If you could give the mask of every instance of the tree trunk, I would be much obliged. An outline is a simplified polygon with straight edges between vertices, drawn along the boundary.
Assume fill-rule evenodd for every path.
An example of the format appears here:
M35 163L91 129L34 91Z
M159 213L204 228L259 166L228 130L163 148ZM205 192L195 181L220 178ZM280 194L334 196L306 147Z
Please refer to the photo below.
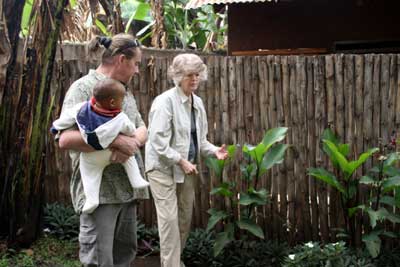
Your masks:
M36 19L31 32L41 34L33 34L26 51L17 50L20 25L22 9L19 9L22 1L6 5L8 11L12 11L14 15L5 17L13 19L18 22L10 32L10 38L14 53L7 75L3 102L0 108L3 141L1 145L2 154L8 157L1 157L2 165L0 172L1 177L5 177L1 190L0 217L9 223L7 228L9 240L12 244L16 242L22 245L28 245L35 240L39 232L41 208L42 204L44 168L43 160L44 146L44 141L47 135L49 125L50 113L54 104L54 96L50 96L50 82L52 75L55 56L63 16L63 10L69 0L50 0L41 2L36 15ZM21 62L16 62L17 52L23 53L22 58L27 57Z
M155 19L155 23L152 28L152 38L151 43L154 48L159 48L163 49L167 48L167 41L166 43L167 38L165 29L164 25L163 12L163 0L151 0L150 2L152 15Z
M113 35L124 31L122 22L121 17L121 13L119 1L118 0L116 4L113 0L99 0L100 3L105 11L107 16L109 20L109 24L113 25L112 26L112 31L111 31Z

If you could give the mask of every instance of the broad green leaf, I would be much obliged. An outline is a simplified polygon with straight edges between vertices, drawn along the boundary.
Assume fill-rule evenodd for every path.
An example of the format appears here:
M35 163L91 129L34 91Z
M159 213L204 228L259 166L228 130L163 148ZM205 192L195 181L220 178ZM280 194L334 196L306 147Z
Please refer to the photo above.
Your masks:
M270 149L268 151L264 156L260 167L259 176L263 175L266 171L276 164L279 164L283 162L286 149L290 146L286 144L276 144L278 145L274 146Z
M375 211L370 208L366 208L365 210L368 214L370 219L370 224L372 228L375 228L377 223L378 218L379 220L379 216L378 212Z
M229 158L233 158L239 145L229 145L227 148L228 156Z
M371 232L371 233L362 237L362 241L366 244L367 249L372 257L375 258L379 255L381 246L381 240L376 232Z
M364 184L371 185L372 183L372 185L376 183L376 182L372 177L368 176L362 176L360 179L359 183Z
M351 217L356 213L358 209L364 210L365 209L365 205L361 205L351 208L349 208L348 211L349 217Z
M349 167L349 171L348 176L349 178L358 167L359 167L369 158L375 153L379 151L379 149L377 148L374 148L370 149L366 152L361 154L358 160L350 162L348 165Z
M77 0L69 0L69 4L71 8L74 8L77 4Z
M260 226L259 227L256 223L249 219L242 219L236 222L236 223L239 228L243 230L246 230L256 236L262 239L264 239L264 234Z
M339 145L339 140L338 138L330 128L327 128L323 131L321 139L324 140L328 140L337 146Z
M103 34L107 36L111 36L110 32L108 31L106 27L100 20L96 19L95 18L95 23L96 25L102 33Z
M384 174L389 177L396 176L400 176L400 168L398 168L394 166L387 166L385 167L384 168ZM379 174L379 171L378 172Z
M400 176L395 176L393 177L387 178L387 179L383 181L382 186L384 190L383 192L387 192L392 190L396 187L399 187L400 185Z
M242 173L243 174L245 179L249 181L252 181L252 177L255 176L257 169L257 167L255 163L250 163L252 164L244 164L240 165L240 169Z
M399 234L389 231L385 231L381 234L390 238L398 238L399 236Z
M207 157L205 161L206 165L215 173L218 178L221 178L223 173L224 163L225 165L225 160L220 160L214 157Z
M224 211L213 209L209 209L208 212L211 215L208 221L208 223L206 231L210 231L218 222L228 217L229 215Z
M31 19L32 8L34 1L35 0L26 0L23 9L23 11L21 19L21 26L20 24L22 34L23 36L27 36L28 34L29 24L30 26L32 17Z
M335 161L340 168L343 173L347 174L350 173L350 169L349 164L347 160L339 151L336 145L330 141L328 140L323 140L323 143L326 144L326 148L329 152L327 153L333 163L335 163Z
M229 197L233 196L233 192L230 189L230 185L227 183L222 183L221 185L217 187L212 189L210 193L212 195L217 194L225 197Z
M288 128L286 127L278 127L276 128L275 128L268 130L263 139L263 141L262 143L269 149L274 143L282 141L285 137L288 130Z
M395 198L390 196L382 196L380 199L380 203L392 206L396 206L397 203L396 202ZM378 198L374 197L369 200L373 203L376 203L377 199Z
M393 223L400 223L400 216L396 214L390 213L388 212L385 216L386 219Z
M234 227L231 223L227 225L226 224L225 231L217 234L216 237L213 249L214 255L215 257L220 254L220 253L227 244L234 240Z
M247 153L257 164L257 166L260 166L264 155L267 150L267 147L262 143L261 143L256 146L248 145L244 145L243 148L243 152Z
M347 157L348 156L350 151L350 147L349 144L340 144L338 147L339 152L345 157Z
M396 217L392 217L390 213L384 208L381 207L376 211L370 208L366 208L365 210L368 214L370 219L370 224L372 228L375 228L377 224L377 221L381 221L385 219L390 219L388 220L394 219L392 220L397 220L397 218Z
M398 152L393 153L389 154L387 159L385 160L384 164L384 168L387 167L391 166L396 163L396 162L400 160L400 153Z
M257 191L246 193L241 193L240 195L239 204L245 206L253 204L260 205L264 205L268 203L268 197L267 199L268 192L264 189L259 190L261 191Z
M308 174L317 178L321 180L335 188L343 194L346 195L346 191L345 188L344 188L333 174L323 168L309 168L308 170Z

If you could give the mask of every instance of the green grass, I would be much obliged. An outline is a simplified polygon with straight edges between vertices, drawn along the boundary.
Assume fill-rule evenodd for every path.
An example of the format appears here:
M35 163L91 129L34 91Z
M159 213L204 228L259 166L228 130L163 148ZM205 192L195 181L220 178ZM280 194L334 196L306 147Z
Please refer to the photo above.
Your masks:
M80 267L81 265L78 258L78 254L79 246L77 241L59 240L54 237L48 236L43 236L34 243L30 248L16 252L10 249L6 251L0 252L0 267L51 267Z

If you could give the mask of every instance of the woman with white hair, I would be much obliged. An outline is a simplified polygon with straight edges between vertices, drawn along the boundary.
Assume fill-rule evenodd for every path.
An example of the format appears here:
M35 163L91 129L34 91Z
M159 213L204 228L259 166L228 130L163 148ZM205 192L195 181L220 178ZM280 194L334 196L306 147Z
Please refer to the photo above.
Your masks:
M149 115L148 140L146 144L146 171L157 212L158 227L160 238L160 249L161 267L174 267L185 266L179 259L184 248L190 230L195 192L195 186L199 176L198 166L200 158L200 154L206 156L213 155L219 159L225 159L228 155L224 144L220 147L215 146L207 140L207 117L202 100L194 94L198 88L199 82L207 79L207 67L196 54L181 54L175 57L169 69L169 75L174 82L175 87L157 96L153 102Z

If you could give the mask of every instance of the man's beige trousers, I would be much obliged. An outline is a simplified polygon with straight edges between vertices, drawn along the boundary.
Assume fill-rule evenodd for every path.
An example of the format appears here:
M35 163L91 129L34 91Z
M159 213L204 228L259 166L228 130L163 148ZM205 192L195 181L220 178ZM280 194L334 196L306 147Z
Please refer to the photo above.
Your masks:
M147 175L157 212L158 229L160 237L160 251L161 267L176 267L183 266L180 261L181 253L183 250L190 230L195 193L196 176L185 176L184 183L175 183L173 177L155 170L149 172Z

